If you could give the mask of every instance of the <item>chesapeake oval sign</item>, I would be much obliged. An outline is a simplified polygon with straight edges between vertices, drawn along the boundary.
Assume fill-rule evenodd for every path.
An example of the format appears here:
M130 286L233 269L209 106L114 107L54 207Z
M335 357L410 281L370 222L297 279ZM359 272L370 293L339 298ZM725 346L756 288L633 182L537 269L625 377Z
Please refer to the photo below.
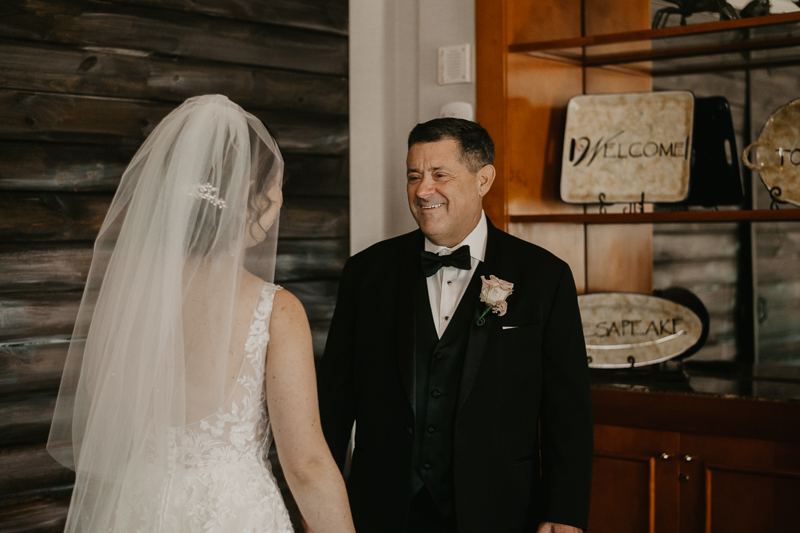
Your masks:
M619 368L644 366L665 361L680 355L693 348L703 336L703 324L699 316L690 309L673 301L645 294L627 293L595 293L578 296L589 363L592 368Z

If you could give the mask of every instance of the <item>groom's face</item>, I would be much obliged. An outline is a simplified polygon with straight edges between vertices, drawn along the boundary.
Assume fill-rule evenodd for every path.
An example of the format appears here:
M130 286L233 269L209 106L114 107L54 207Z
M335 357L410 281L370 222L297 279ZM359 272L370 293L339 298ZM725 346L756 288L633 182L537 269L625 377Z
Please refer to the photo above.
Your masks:
M409 204L412 215L423 233L432 242L440 246L452 247L462 241L476 226L480 220L483 196L489 191L494 175L494 168L490 165L485 166L477 172L471 172L460 156L460 144L454 140L448 139L435 142L413 144L409 150L407 157L407 189Z

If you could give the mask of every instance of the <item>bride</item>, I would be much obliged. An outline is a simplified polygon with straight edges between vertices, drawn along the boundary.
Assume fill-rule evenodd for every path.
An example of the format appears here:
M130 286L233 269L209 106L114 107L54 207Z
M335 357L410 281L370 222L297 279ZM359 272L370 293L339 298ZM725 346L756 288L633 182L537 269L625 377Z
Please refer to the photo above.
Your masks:
M278 147L261 122L220 94L191 98L167 116L150 135L127 168L95 244L95 252L68 355L47 449L61 463L77 472L66 528L66 532L127 532L280 533L294 531L266 455L274 437L284 474L305 519L314 532L354 532L344 484L320 430L310 332L303 308L293 295L273 284L283 164Z

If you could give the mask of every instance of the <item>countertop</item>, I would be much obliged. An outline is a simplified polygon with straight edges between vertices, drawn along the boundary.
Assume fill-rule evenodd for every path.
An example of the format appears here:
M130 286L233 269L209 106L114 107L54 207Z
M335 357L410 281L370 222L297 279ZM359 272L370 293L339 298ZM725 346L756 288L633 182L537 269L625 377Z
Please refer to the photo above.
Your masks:
M688 361L675 363L671 362L647 367L614 370L590 369L592 387L598 389L630 390L640 392L652 392L697 395L727 398L758 399L791 402L800 402L800 366L758 364L752 365L718 362L701 362Z

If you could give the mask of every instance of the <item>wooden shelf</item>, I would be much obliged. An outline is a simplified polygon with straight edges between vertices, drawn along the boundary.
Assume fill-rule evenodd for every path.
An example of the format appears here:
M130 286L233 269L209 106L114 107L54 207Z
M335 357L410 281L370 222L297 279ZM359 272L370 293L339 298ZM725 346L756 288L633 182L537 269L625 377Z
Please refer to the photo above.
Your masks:
M800 12L780 14L744 19L740 19L657 29L641 30L547 41L513 44L509 46L509 52L516 53L584 47L652 40L674 37L715 33L722 31L737 30L795 23L800 22Z
M630 70L661 76L690 71L713 71L774 66L789 64L800 59L800 12L659 29L642 30L549 41L513 44L508 47L509 53L521 53L589 67L621 66Z
M779 221L800 221L800 209L779 209L777 210L748 210L726 211L691 211L636 213L579 214L548 214L526 215L511 215L509 221L513 223L554 223L601 224L635 224L658 223L701 223Z

